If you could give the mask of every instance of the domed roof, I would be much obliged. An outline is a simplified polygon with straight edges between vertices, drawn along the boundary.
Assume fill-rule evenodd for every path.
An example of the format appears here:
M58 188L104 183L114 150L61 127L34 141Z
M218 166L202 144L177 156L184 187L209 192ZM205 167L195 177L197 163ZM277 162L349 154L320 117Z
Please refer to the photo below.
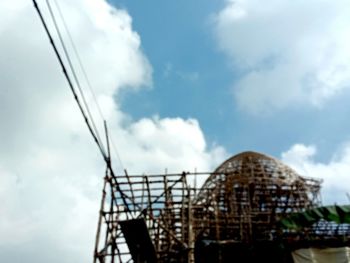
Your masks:
M194 200L197 211L194 216L201 225L196 234L204 236L209 239L231 239L239 241L266 240L277 228L276 222L287 213L300 212L313 207L319 202L320 180L300 176L292 169L275 158L256 152L243 152L232 157L225 161L209 176Z
M301 177L292 169L278 160L272 157L256 152L248 151L236 155L230 158L223 163L217 168L213 174L217 174L221 173L226 174L232 174L250 177L259 178L267 178L285 180L293 182Z

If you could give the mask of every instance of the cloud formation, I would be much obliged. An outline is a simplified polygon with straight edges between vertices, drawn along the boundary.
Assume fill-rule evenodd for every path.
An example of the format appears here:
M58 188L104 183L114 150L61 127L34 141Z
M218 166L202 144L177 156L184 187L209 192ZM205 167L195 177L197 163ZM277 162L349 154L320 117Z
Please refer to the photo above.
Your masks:
M333 1L329 0L319 1L303 1L273 0L263 3L257 0L227 0L226 7L214 16L215 33L220 49L227 54L233 67L242 71L242 75L235 83L233 90L235 99L239 107L251 113L267 112L295 105L308 104L318 107L322 106L327 100L350 87L350 48L348 44L350 39L348 31L350 24L350 6L346 0Z
M0 2L0 58L0 104L1 136L0 159L0 199L2 203L0 209L0 258L5 262L91 262L104 169L102 160L86 128L61 72L42 27L31 3L17 0ZM198 122L193 119L169 118L161 119L157 117L135 121L120 109L116 100L119 89L137 89L152 85L152 67L141 50L140 36L132 28L132 19L125 10L113 8L105 0L75 1L63 0L60 4L93 86L124 164L130 173L161 172L166 168L175 172L196 169L209 171L226 156L224 148L207 145ZM38 1L47 17L47 10L43 1ZM87 100L91 103L91 94L87 94Z
M325 162L319 162L314 159L317 153L317 149L314 145L295 144L288 150L282 154L282 161L288 164L302 175L323 179L322 188L321 192L324 205L330 205L335 203L342 204L349 204L348 194L350 193L350 187L348 184L350 172L350 144L346 143L339 152L333 155L329 161Z

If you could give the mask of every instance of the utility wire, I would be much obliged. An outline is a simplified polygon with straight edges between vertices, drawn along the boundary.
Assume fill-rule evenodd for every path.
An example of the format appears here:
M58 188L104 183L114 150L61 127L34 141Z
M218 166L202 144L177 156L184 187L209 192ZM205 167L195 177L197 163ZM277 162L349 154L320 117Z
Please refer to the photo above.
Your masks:
M101 146L99 141L94 132L80 101L74 88L73 84L64 64L64 63L53 39L45 21L40 10L38 5L37 4L36 0L33 0L34 7L35 7L37 11L43 26L51 44L53 48L60 65L64 75L66 79L73 94L74 98L78 105L80 111L82 115L89 130L89 131L103 156L106 156L105 152Z
M72 62L66 46L64 42L63 38L53 11L49 0L45 0L52 20L57 34L59 38L62 47L66 58L74 79L77 86L88 116L89 117L96 136L102 148L104 149L102 141L97 128L90 110L83 91L76 73Z
M73 50L78 62L80 68L83 74L85 81L86 82L90 92L91 93L95 104L99 113L100 118L105 122L105 118L97 99L96 93L95 93L90 80L84 66L78 51L68 27L62 11L57 1L58 0L53 0L54 3L58 11L60 18L61 19L66 32ZM121 157L112 136L110 134L109 138L113 151L115 154L117 159L121 166L122 170L125 170Z
M69 85L71 91L82 115L84 119L89 131L98 147L101 154L111 174L111 179L116 187L121 196L124 205L127 210L130 211L129 206L126 200L128 199L132 201L121 189L114 172L112 168L111 163L106 153L102 147L95 134L80 101L78 97L70 77L67 71L64 63L59 52L55 43L47 26L46 22L36 1L37 0L32 0L35 8L39 16L41 22L49 39L51 45L54 50L56 56L58 60L64 75Z
M93 97L94 101L96 105L100 116L102 120L105 120L102 111L98 102L97 97L93 89L89 78L86 72L79 54L78 49L77 49L69 30L67 24L60 7L57 1L56 0L52 1L55 3L57 9L64 26L64 27L69 39L78 62L80 68L83 74L84 78L91 93Z
M118 160L120 164L122 169L125 171L125 166L123 164L122 160L115 144L112 136L109 137L111 142L112 148L117 157Z

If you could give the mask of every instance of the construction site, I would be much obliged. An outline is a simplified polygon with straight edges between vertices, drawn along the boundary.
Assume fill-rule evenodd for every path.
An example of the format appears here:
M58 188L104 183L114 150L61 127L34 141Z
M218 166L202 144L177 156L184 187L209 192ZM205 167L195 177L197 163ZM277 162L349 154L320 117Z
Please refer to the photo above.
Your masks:
M313 247L337 247L330 255L339 258L339 254L348 255L350 251L344 249L350 236L349 219L349 207L321 207L320 194L321 180L300 176L290 168L274 158L255 152L245 152L234 156L224 162L212 173L191 173L148 175L121 175L114 177L107 171L104 185L94 257L94 262L221 262L339 262L337 261L302 261L306 257L315 258L317 253L308 248ZM196 182L205 182L200 185Z
M182 171L180 166L179 173L147 174L129 174L126 169L123 174L116 174L112 169L107 125L105 120L106 147L99 136L92 118L89 114L88 105L84 105L77 92L36 1L33 2L60 65L89 131L103 158L106 168L99 211L93 258L93 263L215 263L238 262L296 262L350 262L350 206L323 206L321 199L322 180L301 175L277 159L264 154L250 151L237 154L226 160L213 171L195 172ZM60 30L55 23L58 36ZM61 40L63 48L65 42ZM67 61L69 56L66 52Z

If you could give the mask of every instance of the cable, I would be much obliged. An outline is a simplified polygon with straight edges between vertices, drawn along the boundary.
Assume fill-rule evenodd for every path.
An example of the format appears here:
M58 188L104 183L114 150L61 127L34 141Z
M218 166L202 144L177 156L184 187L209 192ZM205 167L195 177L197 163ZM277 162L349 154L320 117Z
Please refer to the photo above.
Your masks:
M71 44L76 57L77 57L78 63L81 70L83 74L84 78L93 97L95 103L97 107L99 114L103 121L105 119L102 112L102 111L98 102L97 99L96 95L93 89L90 81L84 67L78 51L71 35L64 17L60 7L57 1L56 0L52 0L55 4L59 14L62 21L67 34Z
M116 147L112 136L110 136L110 139L112 147L113 150L116 155L117 159L119 162L121 166L122 170L126 171L124 170L126 170L124 165L123 164L122 160L118 151Z
M83 108L80 102L78 97L71 80L69 76L65 66L58 50L45 21L40 10L38 5L37 4L36 0L33 0L34 7L35 7L37 11L43 26L55 53L61 67L64 75L66 79L73 94L74 98L78 105L80 111L82 115L89 130L89 131L98 147L102 155L105 156L105 153L98 140L92 128Z
M78 62L80 68L83 74L84 78L91 93L95 104L98 110L100 117L105 122L105 118L103 114L100 106L98 102L96 94L94 91L87 73L81 59L77 48L73 40L73 38L70 32L63 14L61 9L57 1L58 0L53 0L54 3L58 11L60 18L62 21L63 25L68 37L73 50ZM125 171L125 168L112 136L109 136L113 150L114 154L115 154L117 159L120 164L121 168Z
M83 107L82 106L75 90L73 84L69 75L67 71L64 63L55 43L49 30L47 26L46 22L36 1L37 0L32 0L35 8L39 16L40 20L49 39L51 45L54 50L56 57L58 60L64 75L67 81L71 91L82 115L84 119L90 133L98 147L103 158L111 174L111 180L113 180L118 192L120 193L123 203L128 212L130 209L126 199L128 199L132 201L121 189L111 165L111 163L109 159L97 138L88 119Z
M66 58L74 79L77 86L84 105L91 122L93 128L97 138L102 148L104 148L103 145L102 141L97 128L90 110L85 97L78 78L71 60L67 49L65 44L56 19L54 14L50 3L49 0L46 0L46 3L55 28L56 32L58 36L62 47Z

